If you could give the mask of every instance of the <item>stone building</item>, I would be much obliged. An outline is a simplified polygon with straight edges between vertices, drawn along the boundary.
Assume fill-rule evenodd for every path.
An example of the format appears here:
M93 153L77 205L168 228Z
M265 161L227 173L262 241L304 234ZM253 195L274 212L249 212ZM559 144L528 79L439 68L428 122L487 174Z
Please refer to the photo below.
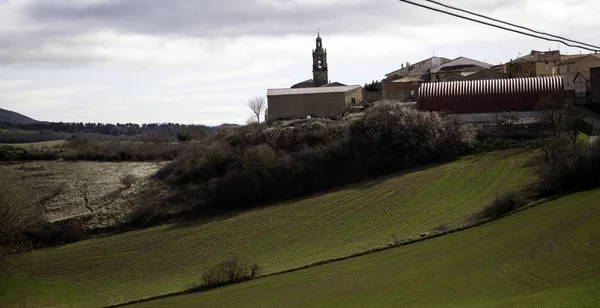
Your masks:
M363 89L359 84L352 86L337 86L288 89L271 89L267 90L268 110L267 122L286 119L297 119L310 117L331 118L340 118L352 106L363 101Z
M326 49L323 46L322 39L319 33L316 39L316 48L312 52L313 61L312 66L313 78L296 84L290 88L299 88L320 87L329 84L328 74L327 53Z

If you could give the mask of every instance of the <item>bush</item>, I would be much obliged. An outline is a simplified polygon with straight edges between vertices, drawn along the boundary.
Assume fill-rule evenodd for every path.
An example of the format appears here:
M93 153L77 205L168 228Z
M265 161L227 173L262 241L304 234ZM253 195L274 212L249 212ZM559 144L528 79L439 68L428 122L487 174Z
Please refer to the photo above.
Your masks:
M138 180L138 179L135 175L131 174L126 174L120 178L120 182L123 186L123 187L128 189L129 188L135 184Z
M454 118L428 112L422 112L392 103L381 103L368 108L363 115L342 121L335 121L324 119L312 119L275 122L270 126L259 124L224 128L195 148L182 153L179 157L157 172L156 177L177 188L179 200L194 200L198 213L226 212L235 209L246 208L315 193L341 185L363 180L370 176L390 173L409 166L449 160L473 150L476 139L476 130Z
M526 197L522 193L511 192L496 198L492 203L492 204L484 208L482 212L482 218L496 219L509 213L515 210L523 207L527 205L528 201Z
M449 225L445 224L441 224L437 226L434 229L434 231L439 232L445 232L450 230L451 229Z
M0 179L0 260L20 252L29 247L29 244L23 233L35 231L43 223L44 219L42 210L40 206L29 203L26 197L26 192L18 185L11 181Z
M249 265L241 262L238 259L234 258L224 261L223 261L212 268L204 272L202 276L204 286L211 287L220 286L233 283L247 280L256 277L260 274L260 267L256 264Z
M566 193L593 187L600 184L600 149L600 144L589 145L577 140L574 141L568 138L559 138L546 141L541 148L543 153L535 162L535 169L540 179L537 189L540 195L543 196Z

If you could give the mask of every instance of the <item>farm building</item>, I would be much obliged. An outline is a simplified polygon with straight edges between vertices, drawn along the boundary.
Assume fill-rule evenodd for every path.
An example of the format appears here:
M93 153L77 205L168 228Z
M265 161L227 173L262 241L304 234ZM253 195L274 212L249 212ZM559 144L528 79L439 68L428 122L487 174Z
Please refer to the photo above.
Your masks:
M595 67L590 69L590 73L591 93L591 102L594 103L600 103L600 65L599 67Z
M423 84L419 92L417 106L420 110L433 111L446 111L457 114L533 111L538 110L544 102L552 102L564 104L565 96L562 76L553 76L551 77L542 77L484 80L429 83Z
M283 119L290 119L305 118L309 116L315 117L332 118L336 118L345 113L352 104L363 102L363 88L359 85L353 85L351 86L340 86L322 87L291 89L269 89L267 93L268 107L268 112L267 121L273 121Z

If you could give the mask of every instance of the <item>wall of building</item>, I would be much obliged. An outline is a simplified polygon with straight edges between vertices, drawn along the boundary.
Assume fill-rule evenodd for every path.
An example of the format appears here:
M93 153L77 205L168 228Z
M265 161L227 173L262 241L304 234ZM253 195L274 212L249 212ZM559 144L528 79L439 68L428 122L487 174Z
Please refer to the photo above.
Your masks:
M536 75L536 63L532 62L528 63L509 63L508 65L509 73L509 77L511 78L528 77L535 77Z
M364 101L363 92L363 88L357 88L357 89L346 92L345 93L345 101L344 112L348 105L360 103Z
M338 92L334 93L320 93L302 94L284 95L268 96L268 120L272 121L280 119L288 119L305 118L310 115L312 116L328 118L334 118L344 113L346 109L346 94L343 92Z
M572 63L571 64L561 65L558 70L559 74L563 77L565 88L566 91L573 91L575 88L573 80L574 80L576 72L575 69L575 65L576 64Z
M594 103L600 103L600 67L590 68L591 95L593 104Z
M545 61L541 62L536 62L536 75L534 76L552 76L553 74L553 68L558 66L559 65L559 61Z
M415 101L418 95L420 86L424 82L384 82L383 86L384 88L384 99L393 100L397 100L402 102L406 102Z

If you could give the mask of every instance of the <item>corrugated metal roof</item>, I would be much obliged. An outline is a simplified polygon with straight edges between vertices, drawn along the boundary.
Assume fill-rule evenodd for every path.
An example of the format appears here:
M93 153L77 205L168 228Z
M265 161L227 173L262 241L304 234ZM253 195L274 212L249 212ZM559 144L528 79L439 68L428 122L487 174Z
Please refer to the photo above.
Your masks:
M324 87L302 88L293 89L289 88L277 89L268 89L267 96L293 95L307 94L330 93L335 93L346 92L357 89L362 87L359 85L351 85L349 86L340 86Z
M441 82L423 84L420 88L417 107L422 110L433 111L449 111L453 113L475 113L536 110L541 99L549 96L561 102L565 99L563 80L561 76L542 77L467 81Z

